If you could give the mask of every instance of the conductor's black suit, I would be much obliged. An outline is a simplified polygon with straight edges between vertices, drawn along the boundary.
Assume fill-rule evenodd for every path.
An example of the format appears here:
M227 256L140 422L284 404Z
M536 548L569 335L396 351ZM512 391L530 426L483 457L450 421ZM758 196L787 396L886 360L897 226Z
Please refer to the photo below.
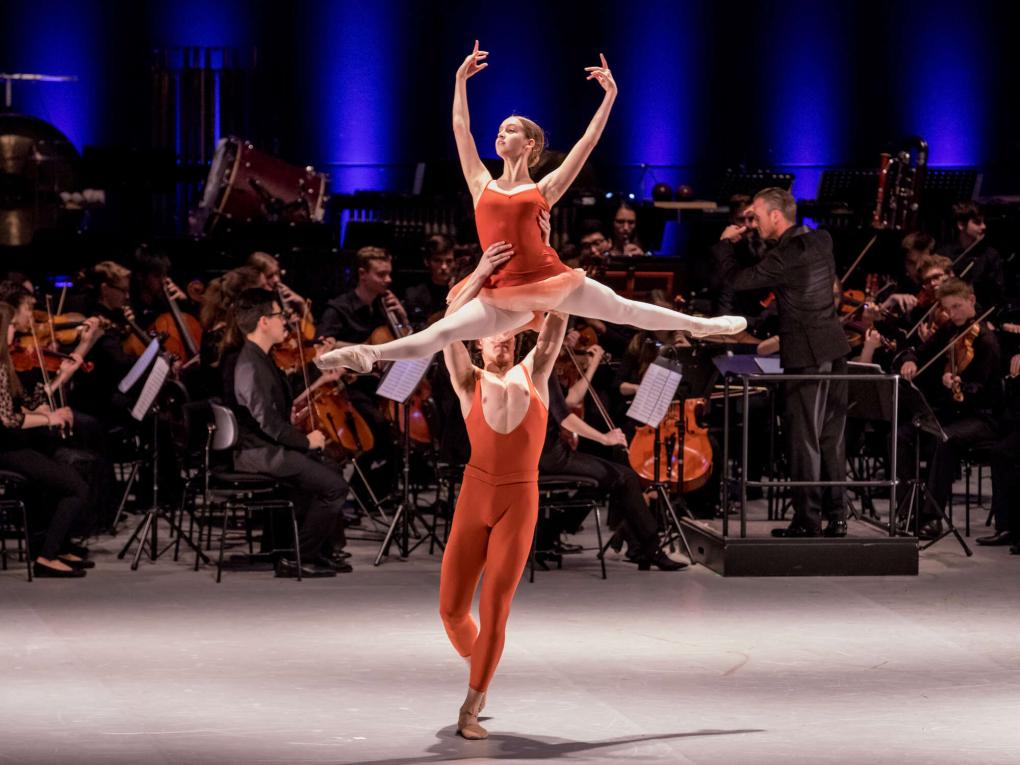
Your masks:
M757 265L731 273L731 282L734 290L769 288L775 292L778 310L781 363L786 374L844 373L850 348L835 311L834 290L836 278L831 236L826 232L791 225L780 237ZM791 481L846 480L844 432L847 404L847 384L841 380L784 383L783 429L785 434ZM845 521L844 491L840 489L801 488L793 490L795 514L791 526L815 535L820 531L823 498L826 516L833 521Z

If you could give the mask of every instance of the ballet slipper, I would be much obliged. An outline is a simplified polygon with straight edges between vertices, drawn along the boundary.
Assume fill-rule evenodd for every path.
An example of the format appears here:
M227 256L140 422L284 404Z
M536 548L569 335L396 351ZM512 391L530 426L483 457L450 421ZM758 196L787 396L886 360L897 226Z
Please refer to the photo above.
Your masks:
M341 368L346 368L356 372L365 373L370 372L378 359L378 351L375 346L367 345L352 345L335 349L316 357L315 362L318 368L322 370Z
M695 323L688 331L693 337L698 338L714 335L731 335L747 330L747 318L740 316L719 316L721 317L692 319Z
M478 714L481 710L481 708L476 712L471 712L468 708L462 707L459 712L457 727L457 732L464 738L470 740L481 740L488 737L488 731L478 723Z

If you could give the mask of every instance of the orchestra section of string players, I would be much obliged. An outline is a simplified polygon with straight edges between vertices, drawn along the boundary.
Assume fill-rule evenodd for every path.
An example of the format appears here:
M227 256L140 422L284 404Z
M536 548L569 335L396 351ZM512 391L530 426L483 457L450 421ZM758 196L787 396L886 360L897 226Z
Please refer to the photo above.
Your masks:
M0 326L5 335L0 362L0 467L6 496L15 491L26 507L28 556L35 576L81 578L96 565L87 548L99 536L124 530L150 503L155 482L161 506L182 507L179 528L203 548L202 515L184 491L204 441L181 411L212 400L232 411L238 433L226 456L232 469L272 476L295 505L296 529L265 517L257 543L273 558L276 576L331 576L351 571L349 546L381 524L401 497L405 440L418 522L446 529L469 446L460 407L438 354L409 400L399 405L376 394L386 363L366 374L316 368L315 357L343 345L382 342L424 329L444 315L449 287L473 269L481 253L476 243L433 232L410 257L368 243L335 262L334 294L308 293L270 252L255 251L229 268L206 272L179 267L155 247L85 264L64 284L42 281L40 264L9 261L0 290ZM658 432L626 416L647 370L660 357L741 353L777 357L786 371L840 371L852 362L901 376L923 395L947 437L937 438L908 422L899 427L897 450L902 493L913 476L916 451L930 499L901 521L902 531L933 539L943 533L954 484L963 463L988 465L992 484L989 524L977 542L1020 550L1020 410L1014 382L1020 371L1020 314L1011 310L1020 295L1005 241L975 203L965 200L946 210L940 239L909 226L875 231L893 255L881 260L835 252L831 236L799 224L792 196L769 188L755 195L735 195L708 245L687 253L682 278L650 264L636 207L625 203L557 232L563 260L629 296L692 313L746 316L749 330L731 338L692 339L682 332L652 332L573 317L550 386L549 418L539 475L581 476L597 502L607 504L608 546L639 569L681 570L686 564L667 554L662 536L670 531L654 485L660 480L693 516L711 518L731 510L732 486L722 484L720 384L670 406ZM778 387L752 401L748 462L731 467L753 480L775 473L802 480L842 480L866 455L874 478L889 466L888 424L855 417L853 395L833 384L826 391L824 422L806 412L818 391ZM883 490L791 492L784 536L844 536L849 502L867 514ZM137 391L122 391L121 382L154 340L171 361L171 376L187 402L160 410L154 451L153 429L130 414ZM580 550L575 533L596 521L586 509L540 515L534 564L545 568ZM159 464L134 471L128 491L125 466L150 460ZM524 332L515 348L527 354L535 333Z

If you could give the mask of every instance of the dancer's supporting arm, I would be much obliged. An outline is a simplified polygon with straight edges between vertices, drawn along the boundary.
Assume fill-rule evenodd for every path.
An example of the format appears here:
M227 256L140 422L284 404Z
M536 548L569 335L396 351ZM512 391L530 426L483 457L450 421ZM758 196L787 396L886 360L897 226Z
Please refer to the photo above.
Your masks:
M489 52L479 50L479 44L476 39L472 54L468 55L456 72L452 115L453 131L463 173L475 204L491 179L491 175L480 159L475 142L470 130L470 120L467 100L466 83L469 78L489 65L483 61Z
M476 296L490 275L513 256L512 244L506 242L496 242L486 249L472 274L465 280L464 285L447 307L446 316L452 314ZM472 363L470 355L464 343L458 340L451 343L444 348L444 359L455 391L463 401L466 395L468 408L474 391L476 368Z
M601 66L584 68L589 74L587 79L595 79L605 92L601 103L583 136L572 148L560 166L543 177L538 183L539 190L551 207L558 201L574 181L601 137L617 94L617 86L609 69L605 56L600 53Z
M548 389L550 377L560 353L568 322L568 315L558 311L551 311L546 314L544 322L540 330L536 346L528 355L523 362L529 369L535 389L544 403L548 406L549 398Z

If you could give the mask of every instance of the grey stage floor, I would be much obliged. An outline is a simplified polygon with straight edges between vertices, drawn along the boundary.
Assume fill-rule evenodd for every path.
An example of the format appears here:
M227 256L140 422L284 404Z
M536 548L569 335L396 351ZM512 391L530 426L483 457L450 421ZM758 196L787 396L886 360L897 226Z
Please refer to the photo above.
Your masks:
M503 660L489 692L489 741L468 742L455 737L453 724L466 684L466 668L448 644L436 611L439 559L423 553L371 567L374 545L354 544L356 571L333 580L278 581L268 573L230 573L216 586L210 572L163 560L132 573L107 538L95 569L84 582L26 581L18 569L0 575L0 763L356 763L410 765L459 761L522 763L914 763L1015 763L1020 761L1020 559L1003 548L983 549L968 560L950 539L924 554L919 578L723 579L702 568L680 573L640 572L621 561L611 562L608 581L600 581L593 558L569 558L563 570L539 574L535 584L521 582Z

